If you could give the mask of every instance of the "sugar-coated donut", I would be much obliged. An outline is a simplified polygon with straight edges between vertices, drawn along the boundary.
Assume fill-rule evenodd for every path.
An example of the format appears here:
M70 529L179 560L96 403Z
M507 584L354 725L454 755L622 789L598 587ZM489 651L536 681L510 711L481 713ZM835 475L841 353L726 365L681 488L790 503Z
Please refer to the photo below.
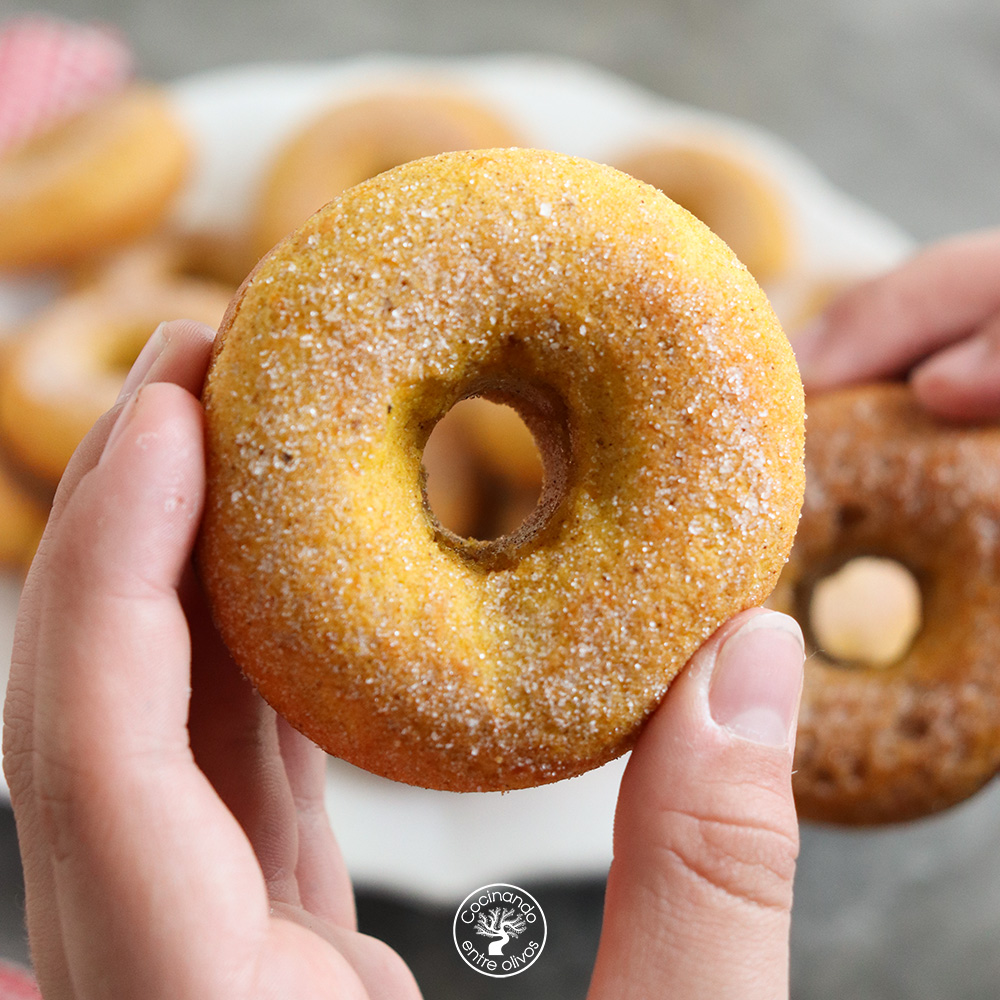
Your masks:
M941 424L919 408L905 385L880 385L839 391L809 399L805 504L794 549L770 603L798 616L814 654L809 657L797 739L794 786L800 816L807 819L865 825L908 819L944 809L976 792L1000 767L1000 453L1000 428ZM838 662L818 648L808 609L817 583L860 555L895 561L910 571L920 590L922 623L907 650L893 663ZM898 612L889 610L888 627L897 628Z
M34 268L70 264L107 247L120 244L152 230L159 223L184 178L190 155L188 138L172 112L166 95L155 87L135 85L104 100L0 156L0 269Z
M744 151L721 139L679 136L635 149L616 160L616 166L630 174L657 187L704 222L725 241L758 280L765 283L779 276L787 269L793 253L794 242L789 208L785 196L777 182Z
M405 89L377 91L331 107L299 129L282 145L264 180L257 203L252 242L259 255L266 252L323 205L344 190L398 164L443 152L515 145L519 141L511 125L492 108L473 97L444 87L414 82Z
M123 284L115 281L62 297L42 312L11 342L9 359L0 372L0 436L10 454L31 474L50 484L57 483L73 451L99 416L114 403L128 369L160 321L185 317L216 326L225 312L231 293L227 288L209 283L179 279L154 283Z
M222 325L204 393L209 484L199 551L200 568L222 635L245 672L275 708L328 751L382 775L427 787L474 791L529 786L577 774L625 752L687 658L723 621L769 594L791 545L803 487L803 399L794 358L762 292L724 244L656 190L608 167L552 153L512 149L447 154L407 164L349 190L276 248L248 278ZM431 517L420 488L421 450L432 428L456 401L476 394L514 406L535 435L546 466L540 505L520 529L491 542L456 537Z

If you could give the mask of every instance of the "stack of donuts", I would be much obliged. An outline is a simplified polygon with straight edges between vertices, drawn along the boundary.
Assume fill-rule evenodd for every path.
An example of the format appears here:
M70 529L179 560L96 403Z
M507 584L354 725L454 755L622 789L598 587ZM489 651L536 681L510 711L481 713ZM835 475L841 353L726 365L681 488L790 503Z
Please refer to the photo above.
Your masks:
M217 326L232 293L230 285L188 273L193 257L182 238L169 232L166 219L192 165L192 147L165 91L151 85L128 83L0 150L0 278L14 282L45 274L61 290L55 298L5 332L0 355L0 561L13 569L25 569L40 537L48 504L72 452L95 420L113 404L129 366L157 325L165 318L187 316Z

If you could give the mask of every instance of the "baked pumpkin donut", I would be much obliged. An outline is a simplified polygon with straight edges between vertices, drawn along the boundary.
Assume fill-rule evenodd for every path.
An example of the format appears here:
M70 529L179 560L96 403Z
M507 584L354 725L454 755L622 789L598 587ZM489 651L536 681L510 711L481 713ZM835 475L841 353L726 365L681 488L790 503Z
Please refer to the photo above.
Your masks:
M920 408L904 385L880 385L837 391L809 399L806 452L806 492L801 522L789 563L769 604L798 617L810 647L797 739L794 785L799 812L804 819L869 825L913 818L947 808L974 793L1000 768L1000 544L1000 428L942 424ZM887 633L897 633L895 656L880 652L868 625L851 633L843 624L828 627L829 639L820 637L810 614L821 581L837 581L843 567L860 574L859 558L905 567L919 590L920 606L915 617L905 601L880 612ZM863 598L870 619L875 594ZM899 593L885 578L876 587ZM841 647L839 659L824 646Z
M757 279L765 284L783 273L791 261L793 240L789 211L785 196L776 182L744 152L719 139L679 136L673 139L639 148L621 157L616 163L620 169L655 186L699 218L724 240Z
M21 475L7 459L0 441L0 568L22 573L27 571L43 533L51 500L51 492ZM5 331L0 337L0 373L4 369L10 358L11 334Z
M277 711L328 751L381 775L434 789L483 790L532 786L583 772L625 752L685 661L723 621L769 594L791 545L802 492L802 394L794 357L761 291L720 240L654 189L608 167L552 153L510 149L447 154L407 164L353 188L318 213L262 261L234 300L220 331L204 394L209 485L199 551L200 569L223 637L245 672ZM546 477L538 507L519 529L492 541L457 537L434 520L421 494L421 451L434 425L458 400L477 395L514 407L532 431L543 457Z
M0 270L45 267L70 264L110 246L118 245L152 230L160 222L185 175L189 159L189 142L171 109L166 95L155 87L135 85L63 121L0 156Z
M283 145L267 173L258 198L252 242L259 255L266 252L323 205L344 190L394 166L441 152L515 145L518 139L506 120L479 101L465 95L436 87L414 85L405 90L389 90L373 93L334 106L306 124Z
M0 372L0 437L11 456L30 473L52 486L57 483L73 451L99 416L113 405L129 368L160 321L181 317L197 320L215 327L225 312L231 295L227 288L189 279L125 285L116 281L65 296L38 315L28 327L13 339L7 361Z

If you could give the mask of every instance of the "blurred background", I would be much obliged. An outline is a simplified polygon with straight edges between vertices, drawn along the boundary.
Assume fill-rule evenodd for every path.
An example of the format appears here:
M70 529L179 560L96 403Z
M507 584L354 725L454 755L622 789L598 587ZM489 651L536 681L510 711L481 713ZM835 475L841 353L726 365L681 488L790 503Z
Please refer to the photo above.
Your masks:
M836 184L892 218L920 240L1000 221L1000 193L994 171L1000 123L1000 10L988 0L838 0L818 5L784 0L625 0L615 3L518 0L500 5L481 0L342 0L335 4L309 0L288 0L280 5L254 0L176 0L171 4L125 0L83 0L50 4L50 11L80 20L103 20L119 26L134 46L142 72L162 81L207 69L258 61L327 60L374 52L443 55L518 52L554 53L591 62L682 102L729 113L762 126L791 141ZM2 13L12 15L38 9L19 0L6 0Z
M624 0L613 3L518 0L502 4L480 0L342 0L335 4L311 0L175 0L168 4L136 0L67 0L44 9L61 17L114 24L133 48L141 76L166 83L203 71L262 62L333 61L375 52L443 57L528 52L559 55L603 68L670 100L735 117L790 144L837 188L919 243L1000 222L1000 7L992 0L833 0L824 4L779 0ZM793 926L793 995L801 1000L996 997L1000 966L1000 790L994 787L942 817L878 831L844 831L805 826ZM486 979L461 965L451 942L452 906L411 893L362 886L358 904L363 928L387 939L410 961L428 998L513 996L558 999L583 996L600 927L601 879L564 873L525 884L546 910L551 934L545 953L530 971L512 981ZM26 960L16 842L9 810L0 807L0 956ZM0 19L39 10L19 0L5 0Z

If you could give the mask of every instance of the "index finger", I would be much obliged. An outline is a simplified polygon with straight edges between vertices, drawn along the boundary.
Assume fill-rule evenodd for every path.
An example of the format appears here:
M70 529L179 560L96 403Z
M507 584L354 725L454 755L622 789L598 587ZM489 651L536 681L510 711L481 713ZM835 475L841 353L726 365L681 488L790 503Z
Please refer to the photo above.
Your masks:
M925 357L971 334L1000 310L1000 230L991 230L950 239L922 250L894 271L858 285L838 298L813 326L796 337L793 345L807 391L821 391L860 382L901 376Z

